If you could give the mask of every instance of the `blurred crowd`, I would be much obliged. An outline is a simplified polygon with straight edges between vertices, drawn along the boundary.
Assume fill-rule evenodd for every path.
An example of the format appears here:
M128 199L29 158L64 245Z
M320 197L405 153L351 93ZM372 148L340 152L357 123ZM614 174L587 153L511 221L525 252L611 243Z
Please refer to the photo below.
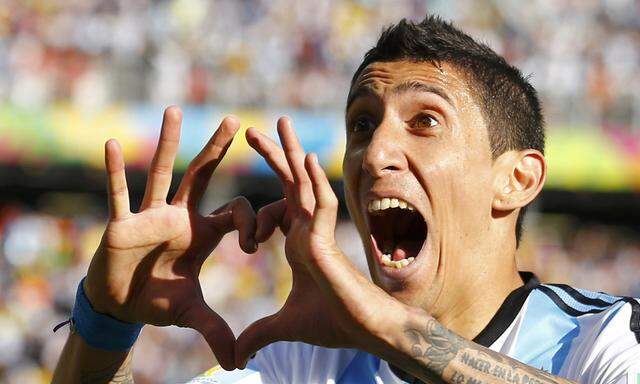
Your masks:
M142 0L5 0L0 3L0 99L15 105L47 105L54 102L70 102L88 107L137 102L285 107L343 108L350 78L366 50L372 46L382 29L401 18L420 19L428 12L440 14L486 42L526 73L543 96L548 118L553 122L627 127L640 126L640 2L633 0L535 0L529 1L417 0L324 0L309 2L290 0L166 0L162 1Z
M68 333L68 326L53 334L52 327L68 318L78 282L86 272L88 263L100 240L106 220L99 207L74 216L59 214L59 198L55 207L41 207L36 211L16 205L0 206L0 351L0 382L39 383L48 382ZM640 296L640 283L636 277L640 266L640 239L633 232L618 228L580 223L567 216L532 215L519 256L520 269L534 271L544 282L560 282L594 290L602 290L612 294ZM277 234L253 255L244 254L237 245L237 235L233 233L226 237L206 262L200 277L205 298L229 323L236 335L253 321L276 311L285 299L291 284L290 272L283 253L283 237ZM213 366L215 361L208 347L195 331L173 327L159 328L145 325L134 355L134 372L138 383L181 382ZM366 264L357 232L349 221L339 222L337 231L338 243L360 270L366 273ZM70 200L77 201L77 196L68 196Z

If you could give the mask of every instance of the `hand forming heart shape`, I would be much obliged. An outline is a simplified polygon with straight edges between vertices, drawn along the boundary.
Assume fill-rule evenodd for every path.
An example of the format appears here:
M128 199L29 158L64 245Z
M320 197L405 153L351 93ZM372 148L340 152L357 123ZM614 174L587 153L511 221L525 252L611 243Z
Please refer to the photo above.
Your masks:
M247 130L247 140L267 161L284 184L285 198L260 209L257 216L246 199L238 197L205 217L197 213L197 207L212 174L226 152L239 128L239 120L233 116L225 118L210 140L189 166L171 203L166 202L179 140L182 115L178 108L170 107L165 111L159 143L150 168L144 199L138 213L130 212L127 186L121 149L115 140L107 141L105 148L105 159L108 176L110 217L100 245L91 262L84 284L85 291L95 310L128 322L138 322L162 326L171 325L193 328L203 335L224 369L244 367L249 356L266 345L278 340L295 340L332 347L357 347L373 337L379 337L373 329L381 324L375 308L399 304L359 273L337 247L334 238L338 201L315 155L305 155L288 118L278 120L278 131L284 151L272 140L252 129ZM293 287L282 309L275 314L255 322L236 339L227 323L204 302L198 276L203 263L227 232L238 230L240 247L247 253L256 252L257 244L269 238L277 226L286 234L285 252L293 274Z

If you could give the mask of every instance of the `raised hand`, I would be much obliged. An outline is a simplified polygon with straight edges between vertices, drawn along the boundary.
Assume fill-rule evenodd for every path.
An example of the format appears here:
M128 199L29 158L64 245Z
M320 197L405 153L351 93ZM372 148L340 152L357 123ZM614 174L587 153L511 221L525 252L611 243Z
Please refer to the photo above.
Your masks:
M284 305L277 313L257 321L248 328L239 336L236 347L236 364L242 368L249 357L264 346L279 340L298 341L329 347L370 347L378 344L371 339L384 339L384 324L381 313L394 313L393 307L402 305L368 280L348 261L335 243L335 230L338 206L338 201L315 155L305 155L288 118L281 118L278 122L278 132L283 149L267 137L252 129L247 131L247 140L254 149L263 156L282 181L286 197L261 209L258 213L256 239L263 242L279 225L286 236L285 249L287 260L292 269L293 287Z
M159 142L150 167L144 198L138 214L130 211L123 156L119 144L113 139L105 144L105 159L108 176L110 218L100 245L91 262L84 284L86 294L95 310L125 321L151 324L161 326L172 325L193 328L203 335L224 369L234 369L234 349L235 337L226 322L204 302L198 277L202 264L226 233L235 230L239 231L241 248L250 254L256 250L254 212L246 199L238 197L205 217L197 213L197 206L215 169L225 154L240 126L236 117L225 118L210 140L189 166L171 203L167 204L167 195L171 182L174 160L178 149L182 114L178 107L170 107L165 110Z

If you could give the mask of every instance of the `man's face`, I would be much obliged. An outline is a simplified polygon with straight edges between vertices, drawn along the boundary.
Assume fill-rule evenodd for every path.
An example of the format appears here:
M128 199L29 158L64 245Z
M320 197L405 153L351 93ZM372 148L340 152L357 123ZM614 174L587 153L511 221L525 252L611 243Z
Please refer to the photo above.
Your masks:
M343 165L347 206L363 241L371 274L375 283L405 303L432 311L444 310L448 303L475 273L482 273L482 253L492 214L492 160L487 128L465 77L446 63L438 67L428 62L373 62L361 74L353 86L346 115L347 145Z

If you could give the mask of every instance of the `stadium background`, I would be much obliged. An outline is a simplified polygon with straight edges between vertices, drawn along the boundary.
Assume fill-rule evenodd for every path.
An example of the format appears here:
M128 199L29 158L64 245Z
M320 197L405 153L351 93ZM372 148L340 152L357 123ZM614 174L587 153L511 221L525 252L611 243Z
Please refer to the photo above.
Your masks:
M116 136L124 147L133 206L140 202L144 186L144 169L152 157L164 105L179 104L185 111L178 170L200 149L222 116L231 112L240 116L244 128L251 125L273 134L277 115L291 115L307 150L318 152L340 195L340 165L344 139L342 115L350 76L383 27L404 17L422 18L426 11L438 13L485 41L528 74L541 95L548 123L549 178L542 196L530 211L524 242L519 252L521 268L531 270L547 281L564 282L616 294L640 295L640 196L640 1L627 0L589 1L394 1L370 0L297 2L292 0L261 1L147 0L0 1L0 351L0 382L48 383L68 330L52 334L52 326L66 318L73 303L73 294L104 229L106 206L102 160L103 141ZM289 271L282 255L282 237L274 238L251 257L240 252L233 233L226 237L204 268L201 278L207 301L227 319L236 333L256 318L276 310L289 290ZM198 335L189 329L146 327L133 358L137 383L172 382L188 379L214 364L213 356ZM279 196L280 188L265 165L239 137L234 144L203 203L203 211L211 210L237 194L247 195L256 208ZM345 251L364 269L359 240L344 214L337 233Z

